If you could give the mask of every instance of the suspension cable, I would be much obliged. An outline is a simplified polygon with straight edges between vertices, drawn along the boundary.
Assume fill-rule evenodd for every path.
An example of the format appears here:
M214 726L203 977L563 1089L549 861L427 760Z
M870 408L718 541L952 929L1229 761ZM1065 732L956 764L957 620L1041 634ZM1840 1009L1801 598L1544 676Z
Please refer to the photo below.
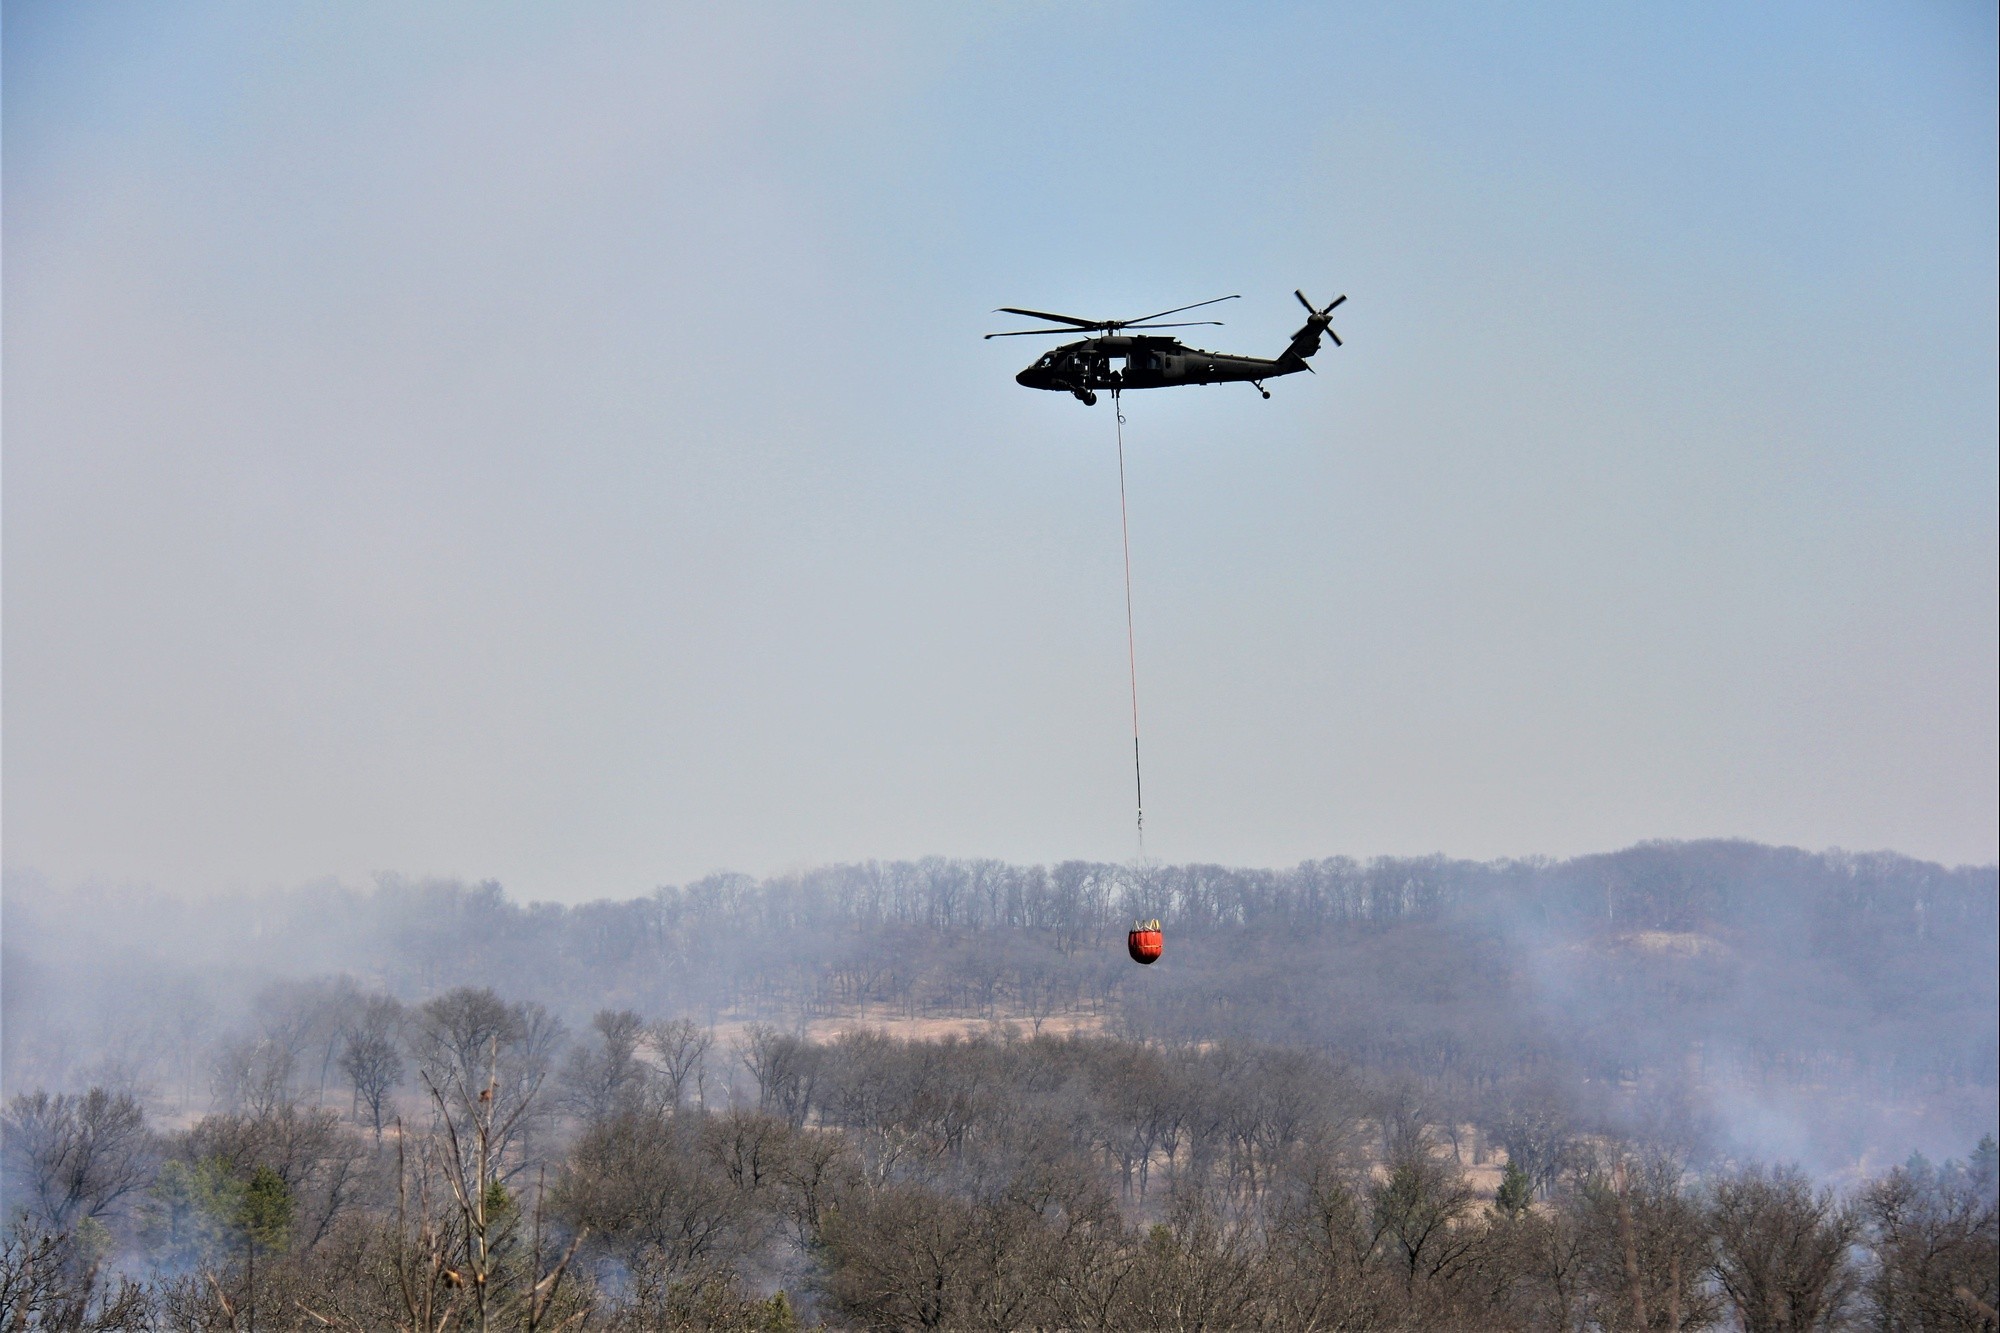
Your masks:
M1128 639L1128 674L1130 686L1134 755L1136 822L1139 861L1143 865L1145 860L1144 837L1143 783L1140 760L1139 721L1136 675L1136 644L1134 628L1131 567L1122 432L1125 421L1118 389L1112 389L1112 396L1116 423L1121 517L1121 535L1123 550Z

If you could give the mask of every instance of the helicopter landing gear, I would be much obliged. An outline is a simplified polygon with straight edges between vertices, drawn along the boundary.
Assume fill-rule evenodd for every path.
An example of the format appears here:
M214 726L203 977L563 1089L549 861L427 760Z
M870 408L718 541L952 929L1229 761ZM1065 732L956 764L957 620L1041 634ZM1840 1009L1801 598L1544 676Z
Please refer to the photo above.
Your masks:
M1253 387L1257 389L1265 400L1269 400L1271 396L1270 392L1258 381L1251 381Z
M1086 405L1095 405L1097 401L1097 394L1093 391L1086 389L1077 389L1072 391L1074 396Z

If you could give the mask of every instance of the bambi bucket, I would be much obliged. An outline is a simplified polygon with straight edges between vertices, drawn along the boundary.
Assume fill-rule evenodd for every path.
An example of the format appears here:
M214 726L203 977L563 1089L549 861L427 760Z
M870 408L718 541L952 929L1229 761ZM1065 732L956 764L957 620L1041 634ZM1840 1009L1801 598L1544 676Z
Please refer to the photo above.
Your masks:
M1128 934L1128 952L1135 962L1148 966L1158 960L1163 952L1163 935L1160 922L1156 919L1145 923L1135 922L1133 929Z

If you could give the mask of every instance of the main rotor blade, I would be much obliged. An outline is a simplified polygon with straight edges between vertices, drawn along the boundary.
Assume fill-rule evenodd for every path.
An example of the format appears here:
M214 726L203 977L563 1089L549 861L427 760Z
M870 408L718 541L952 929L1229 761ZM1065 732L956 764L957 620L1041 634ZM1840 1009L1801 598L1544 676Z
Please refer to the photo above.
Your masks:
M1032 336L1058 334L1068 336L1074 336L1086 330L1071 327L1061 328L1025 330L985 334L982 339L1015 336ZM1101 326L1087 326L1093 328Z
M1077 328L1060 328L1003 332L983 335L983 339L1011 336L1031 336L1053 334L1074 335L1085 330ZM1205 326L1222 326L1223 322L1210 320L1159 324L1125 325L1116 326L1119 331L1132 328L1143 329L1154 329ZM1089 328L1096 329L1106 327L1098 325Z
M1021 308L1004 307L998 308L997 313L1012 313L1067 324L1081 328L1099 328L1111 326L1116 321L1087 320L1076 317Z
M1344 293L1329 304L1322 313L1329 313L1343 303L1348 299Z
M1334 332L1330 327L1324 331L1337 347L1342 347L1344 344L1338 334Z
M1154 313L1131 320L1118 322L1122 327L1157 319L1164 316L1234 299L1240 299L1240 294L1208 300Z
M1303 306L1307 309L1309 313L1316 314L1320 313L1308 298L1304 297L1302 290L1295 289L1295 296Z

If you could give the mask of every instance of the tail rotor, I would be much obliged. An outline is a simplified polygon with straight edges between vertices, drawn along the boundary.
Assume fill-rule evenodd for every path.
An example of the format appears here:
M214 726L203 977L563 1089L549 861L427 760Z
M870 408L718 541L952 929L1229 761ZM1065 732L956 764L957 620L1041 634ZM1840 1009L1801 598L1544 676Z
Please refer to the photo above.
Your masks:
M1347 299L1345 294L1336 298L1322 309L1316 308L1303 292L1295 289L1295 296L1309 314L1308 327L1315 333L1323 332L1337 347L1344 345L1338 335L1330 327L1330 313Z

